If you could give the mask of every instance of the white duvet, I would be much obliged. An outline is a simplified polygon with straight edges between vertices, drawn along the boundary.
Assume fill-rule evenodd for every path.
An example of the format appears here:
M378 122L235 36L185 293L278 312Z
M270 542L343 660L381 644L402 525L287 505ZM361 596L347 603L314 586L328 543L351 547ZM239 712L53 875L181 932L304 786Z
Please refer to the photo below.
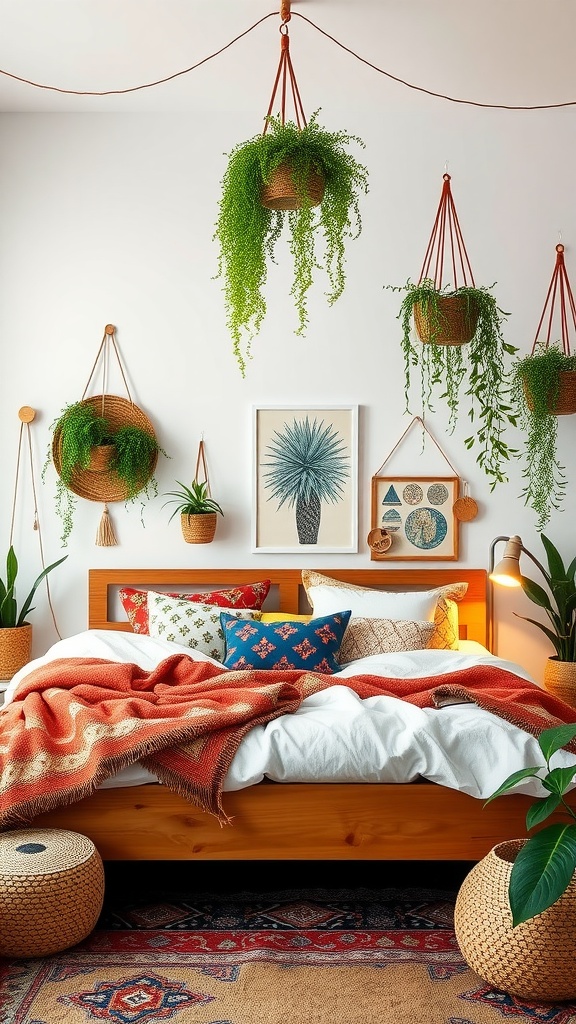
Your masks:
M306 698L295 713L286 714L262 726L256 726L243 738L224 783L224 791L238 790L267 779L279 782L406 783L422 778L482 799L488 798L511 772L543 763L536 738L473 704L459 704L436 709L420 709L396 697L378 696L363 700L343 683ZM57 658L93 657L132 662L149 671L170 654L184 653L197 660L215 662L209 657L167 641L120 631L89 630L58 642L43 656L26 665L12 680L5 694L5 706L12 698L19 682L30 670ZM337 682L357 673L412 678L450 673L480 664L496 665L532 682L531 677L516 664L495 657L479 644L463 642L459 651L423 650L374 656L351 662L332 678ZM103 786L127 786L156 781L155 777L137 763L107 780ZM515 791L538 796L544 793L538 780L529 777ZM553 766L574 765L574 755L561 750L554 755Z

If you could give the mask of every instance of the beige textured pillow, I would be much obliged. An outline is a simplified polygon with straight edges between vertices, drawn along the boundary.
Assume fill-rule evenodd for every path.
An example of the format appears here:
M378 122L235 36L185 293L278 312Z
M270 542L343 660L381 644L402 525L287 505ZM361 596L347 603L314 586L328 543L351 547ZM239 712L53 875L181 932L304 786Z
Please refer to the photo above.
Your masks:
M459 582L430 590L405 592L380 590L342 582L312 570L302 570L302 581L315 615L331 614L348 607L352 612L352 619L358 617L399 619L414 621L433 621L435 628L430 642L427 646L437 649L458 649L459 639L457 602L463 598L468 588L467 582Z
M429 648L435 626L434 622L370 618L356 617L349 621L337 658L341 664L372 655Z

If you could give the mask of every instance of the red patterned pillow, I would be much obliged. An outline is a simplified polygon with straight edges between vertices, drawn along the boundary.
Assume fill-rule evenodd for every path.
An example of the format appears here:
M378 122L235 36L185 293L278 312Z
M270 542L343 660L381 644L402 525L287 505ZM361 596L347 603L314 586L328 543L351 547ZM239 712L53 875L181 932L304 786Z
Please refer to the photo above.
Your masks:
M271 583L270 579L259 582L225 590L199 593L171 593L167 596L196 603L208 603L225 608L260 610L269 591ZM132 628L135 633L149 635L147 599L147 591L125 587L120 589L119 596Z

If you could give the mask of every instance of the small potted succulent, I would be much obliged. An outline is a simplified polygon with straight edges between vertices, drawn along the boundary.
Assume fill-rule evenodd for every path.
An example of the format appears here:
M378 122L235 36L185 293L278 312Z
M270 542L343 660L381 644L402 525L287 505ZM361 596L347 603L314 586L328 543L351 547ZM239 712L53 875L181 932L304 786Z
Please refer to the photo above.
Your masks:
M169 523L179 512L180 516L182 535L186 543L209 543L214 539L217 523L217 514L224 515L222 508L210 495L207 481L200 482L194 479L189 487L178 480L179 490L167 492L165 496L170 497L169 501L164 503L163 507L170 504L177 505L170 516Z
M519 424L525 435L523 456L525 464L522 476L526 482L522 495L538 516L537 529L542 530L549 521L552 509L560 508L565 496L566 482L564 467L559 464L557 452L558 428L558 416L576 414L576 356L562 350L559 344L549 346L538 342L531 353L517 360L512 366L512 394L518 413Z
M509 425L516 426L516 414L510 400L510 380L506 360L518 350L504 340L502 328L506 316L487 287L437 288L432 280L426 278L417 283L409 280L403 287L388 286L392 291L405 291L398 315L402 328L402 347L404 358L406 411L410 411L410 389L414 372L420 371L420 395L422 411L434 411L435 398L445 401L449 412L448 431L453 432L460 415L461 403L467 399L469 417L475 430L465 441L467 449L478 448L477 461L491 481L490 489L507 480L505 465L518 452L505 441L504 432Z
M343 131L328 131L317 123L317 111L303 128L274 116L268 117L266 131L236 146L228 155L214 236L219 245L218 276L223 278L227 324L233 343L233 350L243 377L250 354L250 343L261 327L267 308L264 292L269 262L275 262L275 249L286 226L293 263L293 279L290 292L295 304L298 325L295 334L303 336L307 326L307 294L316 273L321 267L316 249L317 238L322 235L324 243L323 267L328 279L327 300L332 305L342 293L345 285L345 241L361 233L360 195L368 191L368 171L346 149L352 141L364 147L362 140ZM278 174L288 186L288 193L273 180Z

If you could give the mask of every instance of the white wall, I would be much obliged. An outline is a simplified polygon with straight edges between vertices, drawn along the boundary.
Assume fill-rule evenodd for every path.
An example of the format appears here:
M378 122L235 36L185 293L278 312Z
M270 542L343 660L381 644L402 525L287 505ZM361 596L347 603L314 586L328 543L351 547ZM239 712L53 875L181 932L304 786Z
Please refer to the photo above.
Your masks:
M501 306L510 313L506 337L524 353L530 350L554 264L555 248L561 232L569 275L576 277L575 145L573 139L574 107L535 111L488 110L438 99L393 83L295 22L291 28L292 52L307 113L320 106L322 123L363 137L372 190L362 205L364 232L348 249L346 292L332 309L323 300L324 283L319 277L311 294L308 338L295 338L287 253L270 272L267 316L244 381L240 377L227 336L213 231L226 151L258 131L262 110L248 109L240 82L228 74L225 54L210 79L221 92L206 92L206 109L145 112L141 96L122 113L108 112L102 99L94 112L75 113L72 100L64 113L5 113L0 116L0 421L2 430L0 528L3 551L9 536L21 405L37 409L31 436L46 561L59 557L60 524L54 514L54 471L40 483L51 423L65 404L82 396L106 323L114 323L133 398L147 412L170 459L159 458L157 476L161 493L193 477L199 435L205 436L213 494L225 507L215 543L204 547L184 545L176 518L170 525L160 496L145 508L143 529L138 507L111 506L119 547L99 548L93 544L101 507L80 501L66 563L51 576L51 592L62 635L85 628L88 567L307 565L314 568L369 565L370 481L410 421L405 413L397 296L384 288L418 276L437 207L446 162L476 284L493 285ZM552 103L572 99L568 48L576 15L562 2L546 5L547 22L541 4L491 1L463 20L459 3L408 5L353 5L364 13L351 24L351 6L310 4L305 13L370 61L407 80L453 96L514 104ZM360 409L358 554L304 556L251 554L252 405L357 403ZM470 426L464 417L453 436L446 435L446 417L441 409L426 421L480 506L478 519L461 527L459 565L487 567L489 542L497 534L519 533L528 547L541 554L534 514L522 504L521 464L510 466L510 483L494 491L463 443ZM539 679L549 649L540 633L512 615L533 613L522 593L497 595L498 653L519 662ZM28 463L22 462L14 540L22 565L21 596L41 569L38 539L32 528L33 501ZM575 455L573 418L559 422L559 456L566 466L569 484L565 510L554 514L547 531L568 560L573 556ZM422 457L418 445L402 449L388 469L424 476L447 469L430 444ZM34 617L36 654L56 639L43 590ZM251 81L261 73L261 107L267 106L273 72L244 62ZM257 52L263 36L246 44L248 54ZM109 388L123 394L119 377ZM511 430L510 444L523 441ZM253 4L244 21L255 20ZM412 413L419 413L416 388Z

